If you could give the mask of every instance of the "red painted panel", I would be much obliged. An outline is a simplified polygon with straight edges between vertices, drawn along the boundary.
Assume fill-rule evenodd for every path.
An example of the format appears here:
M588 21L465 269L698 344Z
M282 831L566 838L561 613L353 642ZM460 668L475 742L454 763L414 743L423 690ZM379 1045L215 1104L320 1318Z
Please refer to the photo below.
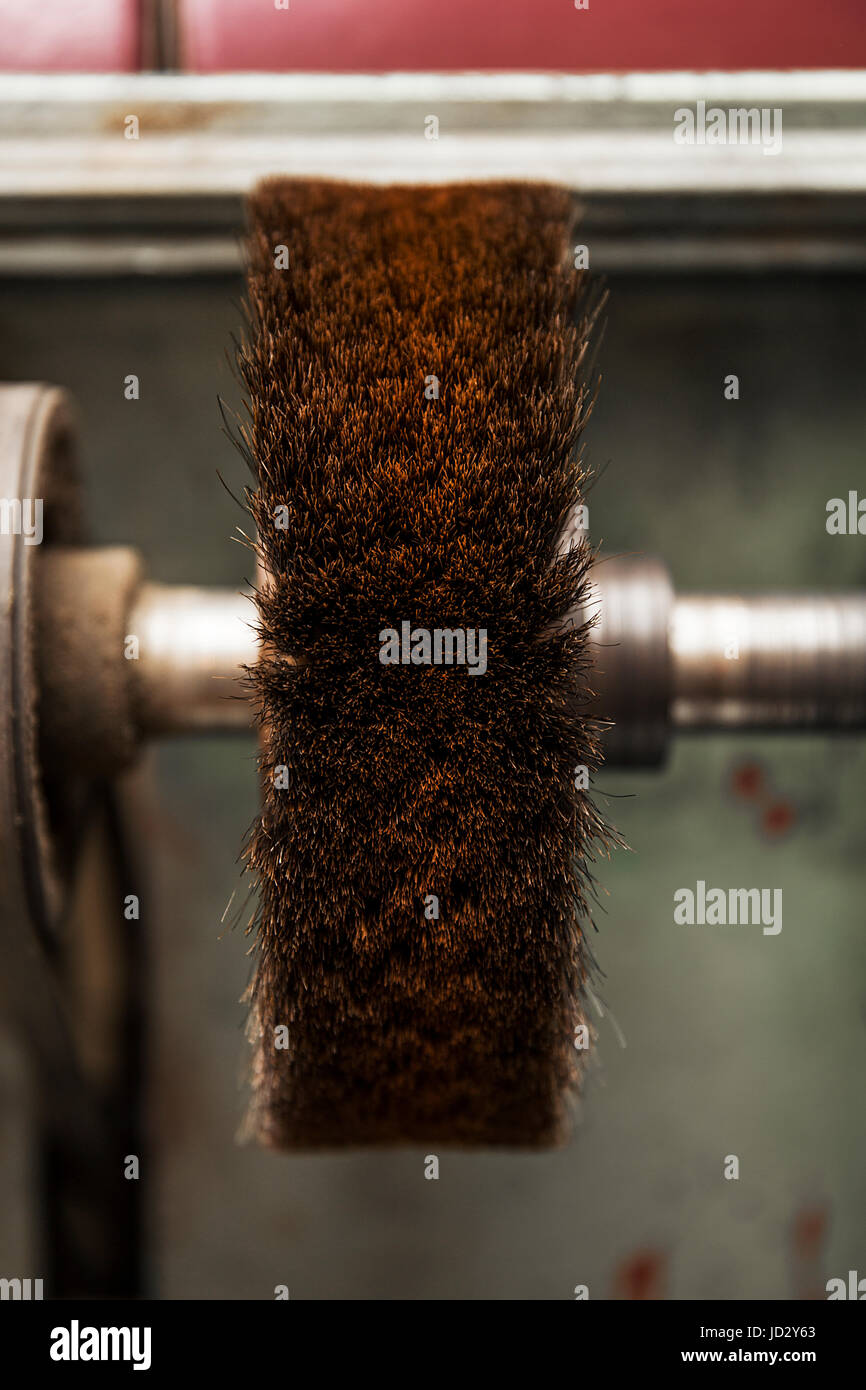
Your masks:
M0 0L0 71L40 72L45 71L110 72L135 71L140 67L140 0Z
M575 0L288 0L289 9L276 9L285 0L178 0L183 64L193 70L325 71L548 70L575 72L640 70L856 67L866 66L866 5L863 0L640 0L588 0L588 9L575 9Z
M339 72L513 70L574 72L691 69L866 67L866 3L862 0L676 0L577 0L589 7L577 10L574 0L288 0L289 9L276 8L286 0L175 0L181 66L193 71L308 71ZM142 49L140 0L0 0L0 71L129 71L138 68Z

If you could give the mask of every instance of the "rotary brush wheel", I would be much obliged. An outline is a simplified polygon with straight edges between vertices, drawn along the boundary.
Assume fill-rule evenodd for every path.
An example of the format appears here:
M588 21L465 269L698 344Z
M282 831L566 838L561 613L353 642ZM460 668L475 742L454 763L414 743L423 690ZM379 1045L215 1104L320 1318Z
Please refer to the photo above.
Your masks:
M266 1145L294 1148L411 1142L535 1146L559 1142L566 1128L566 1100L578 1079L590 893L589 861L605 830L574 773L599 762L598 729L587 713L587 626L566 621L588 599L589 546L562 541L587 479L575 450L591 404L584 368L596 306L568 257L573 207L569 194L539 184L407 189L273 181L251 203L248 339L239 356L251 419L240 438L256 482L249 503L258 533L260 658L253 673L262 737L262 817L251 838L247 861L259 884L258 966L250 994L254 1068L248 1131Z

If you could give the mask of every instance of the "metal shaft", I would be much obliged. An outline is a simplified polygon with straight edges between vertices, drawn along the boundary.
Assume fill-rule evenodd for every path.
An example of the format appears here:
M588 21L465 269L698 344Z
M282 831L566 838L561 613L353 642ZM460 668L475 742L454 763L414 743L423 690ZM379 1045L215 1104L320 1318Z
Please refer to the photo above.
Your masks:
M138 638L138 656L129 669L134 691L133 701L139 726L148 736L243 729L250 727L251 715L244 669L257 661L256 610L250 598L232 591L148 583L141 587L130 614L128 632Z
M819 730L866 728L866 592L723 595L704 594L674 595L665 565L651 557L604 559L595 568L595 593L588 614L596 619L591 639L596 674L594 713L615 721L605 740L607 763L650 765L662 761L672 731Z
M683 729L730 728L857 728L866 723L866 600L860 593L804 594L741 596L732 595L682 596L675 600L669 634L674 683L671 712L673 726Z

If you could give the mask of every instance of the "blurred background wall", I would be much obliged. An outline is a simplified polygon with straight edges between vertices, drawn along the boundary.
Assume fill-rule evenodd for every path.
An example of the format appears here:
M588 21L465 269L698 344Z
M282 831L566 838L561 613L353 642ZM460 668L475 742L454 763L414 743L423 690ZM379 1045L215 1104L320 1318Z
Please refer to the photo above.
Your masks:
M237 1147L234 1136L243 1109L243 989L249 976L248 942L220 920L239 879L239 847L257 808L253 738L166 743L149 758L144 776L150 873L149 1214L152 1291L169 1298L270 1298L281 1283L297 1298L565 1298L586 1283L591 1297L786 1298L822 1295L825 1279L862 1266L866 1205L864 839L865 747L855 737L680 739L666 771L602 773L597 796L632 848L597 866L606 909L593 947L604 976L597 1062L571 1145L546 1156L442 1153L439 1182L424 1180L424 1151L288 1157ZM865 485L863 373L866 277L683 278L614 276L600 361L604 384L586 439L588 460L602 473L590 497L591 530L610 552L645 550L665 557L679 589L846 587L866 580L863 538L826 535L826 500ZM241 489L243 466L221 433L216 394L237 399L225 352L240 323L240 280L5 282L0 307L0 379L43 379L69 387L79 404L89 511L99 541L138 545L155 579L239 586L250 570L248 553L229 538L243 517L216 476ZM12 1039L0 1047L0 1269L30 1271L34 1231L26 1085ZM774 938L755 928L675 927L672 893L702 877L709 885L781 887L785 926ZM762 778L771 815L741 793ZM124 400L123 377L140 375L141 400ZM724 376L739 375L740 400L723 399ZM724 1158L739 1156L740 1181L724 1180Z

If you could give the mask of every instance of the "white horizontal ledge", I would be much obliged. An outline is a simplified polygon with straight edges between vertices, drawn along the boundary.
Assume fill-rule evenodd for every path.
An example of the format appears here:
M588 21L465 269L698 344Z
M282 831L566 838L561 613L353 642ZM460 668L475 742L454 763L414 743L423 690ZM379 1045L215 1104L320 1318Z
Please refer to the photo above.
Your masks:
M191 75L0 75L0 197L155 195L244 195L261 176L273 174L412 183L508 178L549 180L588 194L845 193L866 191L866 71L683 73L572 76L551 74ZM769 155L760 144L692 145L674 143L675 113L703 101L707 108L781 110L781 149ZM425 122L434 115L439 121L439 140L425 139ZM140 139L124 139L124 121L137 117Z
M586 193L856 193L866 191L866 131L786 132L780 152L766 155L759 145L680 146L668 135L616 132L580 134L442 134L438 142L417 134L255 138L143 136L138 142L119 138L0 140L0 187L3 197L215 194L244 195L262 176L277 175L413 184L492 179L546 180Z
M179 74L0 74L0 102L41 105L49 118L53 107L86 111L124 103L132 96L145 106L187 103L217 116L217 108L244 108L257 114L283 106L313 104L399 105L432 99L478 107L517 103L522 106L620 108L690 104L702 98L715 104L787 104L805 111L831 105L841 108L866 104L866 72L859 69L833 70L633 73L625 74L486 73L283 74L237 73L201 75Z

